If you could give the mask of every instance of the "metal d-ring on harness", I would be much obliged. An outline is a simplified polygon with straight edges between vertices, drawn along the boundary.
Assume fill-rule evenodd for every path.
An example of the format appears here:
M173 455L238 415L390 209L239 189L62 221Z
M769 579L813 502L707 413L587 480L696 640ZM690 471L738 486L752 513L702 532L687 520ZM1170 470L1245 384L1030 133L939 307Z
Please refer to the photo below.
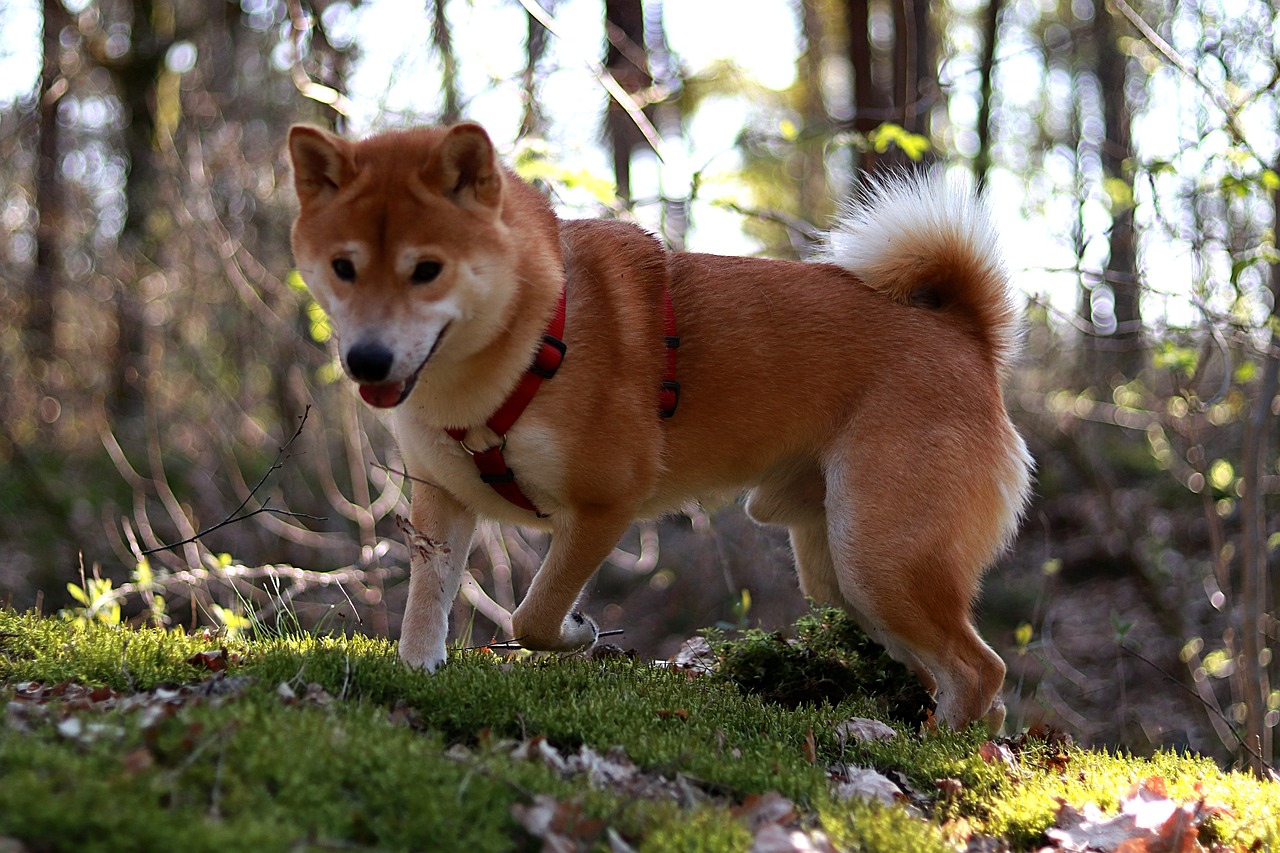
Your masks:
M507 441L507 434L536 394L543 381L553 378L566 355L567 347L563 340L566 314L566 295L563 289L555 312L533 361L510 396L486 423L486 427L500 439L498 444L485 450L475 451L465 443L467 428L447 428L447 432L473 460L482 480L513 505L545 517L521 490L503 456ZM663 328L665 351L664 373L659 390L659 416L664 419L673 416L680 400L680 384L676 379L677 353L680 343L677 333L673 303L669 291L664 288L663 301Z

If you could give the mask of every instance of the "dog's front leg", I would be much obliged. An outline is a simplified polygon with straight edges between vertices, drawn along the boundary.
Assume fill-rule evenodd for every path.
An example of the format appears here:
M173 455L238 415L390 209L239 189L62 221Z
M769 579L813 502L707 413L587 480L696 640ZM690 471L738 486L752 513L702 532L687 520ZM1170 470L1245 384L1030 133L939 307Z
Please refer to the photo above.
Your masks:
M476 528L476 516L439 488L415 481L413 486L411 516L412 526L405 530L410 554L410 577L408 598L402 625L399 654L407 664L433 672L445 662L449 614L457 594Z
M512 616L513 634L524 648L553 651L569 651L594 645L599 633L595 621L576 611L571 612L584 586L624 533L631 519L631 513L579 512L557 521L547 557L533 580L528 594Z

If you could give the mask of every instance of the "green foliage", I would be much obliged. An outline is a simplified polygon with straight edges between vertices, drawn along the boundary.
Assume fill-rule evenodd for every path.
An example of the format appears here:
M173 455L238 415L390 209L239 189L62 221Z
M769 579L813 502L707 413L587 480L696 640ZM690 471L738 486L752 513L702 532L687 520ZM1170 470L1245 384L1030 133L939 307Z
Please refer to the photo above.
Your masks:
M932 147L927 137L907 131L899 125L886 121L869 133L867 139L868 144L878 153L884 154L892 147L896 146L913 161L919 162Z
M848 614L835 608L820 608L796 621L794 642L777 633L749 629L733 640L714 630L706 634L720 662L718 674L737 685L742 691L791 708L808 703L838 703L848 698L860 697L874 701L881 712L897 720L916 722L924 720L932 703L914 675L901 664L891 659L881 646L871 641Z
M728 850L748 850L751 845L751 834L743 824L733 819L722 809L701 809L689 815L673 815L645 838L639 849L640 853L667 853L672 850L684 853L698 853Z
M229 706L191 705L149 727L139 714L106 714L100 734L87 738L67 739L52 725L37 725L27 737L0 736L0 830L4 835L79 850L162 849L207 850L231 849L288 850L299 844L326 846L339 842L396 849L424 848L438 841L444 850L507 850L517 832L509 815L518 794L499 777L445 758L440 738L389 725L381 709L356 705L333 709L288 707L266 695L254 695ZM563 785L544 771L539 783L553 789Z
M612 207L617 201L616 187L613 181L584 169L575 169L553 160L546 144L538 141L527 140L516 153L512 167L522 179L529 182L555 185L566 190L581 190L601 205Z
M923 853L949 853L955 848L947 842L940 828L934 824L915 819L904 810L877 803L856 800L846 803L837 804L822 812L822 826L839 850L862 851L885 851L906 849Z
M1262 782L1244 774L1223 772L1209 760L1163 752L1145 761L1109 752L1068 749L1064 754L1045 744L1025 752L1019 774L1002 784L1000 793L987 801L981 823L985 832L1006 838L1016 846L1029 846L1041 840L1063 801L1077 805L1090 802L1105 810L1114 810L1124 795L1145 778L1158 777L1165 781L1171 801L1193 803L1203 799L1230 811L1210 823L1210 832L1229 847L1275 849L1280 843L1280 816L1273 804L1280 801L1280 783Z
M69 594L83 606L60 611L59 616L77 626L83 628L95 623L110 626L119 626L121 619L121 610L119 601L114 594L112 580L90 576L90 578L82 578L80 586L70 581L66 586Z
M606 846L606 831L639 850L747 850L753 838L748 816L751 795L779 792L796 806L802 825L819 826L842 849L904 851L952 849L954 828L1007 839L1017 849L1040 846L1061 801L1112 809L1135 783L1156 774L1164 778L1175 802L1206 800L1230 810L1207 830L1227 846L1280 843L1280 819L1266 808L1280 796L1280 786L1221 771L1205 760L1160 754L1151 762L1038 742L1013 742L1012 764L994 758L979 726L964 732L900 732L889 740L843 742L833 734L838 722L875 711L868 697L784 707L743 693L724 678L693 676L624 659L528 658L513 662L480 653L457 654L435 677L405 668L384 639L277 636L253 642L159 630L71 624L0 610L0 702L11 709L0 727L0 836L51 849L283 849L344 846L481 851L537 847L512 810L547 800L565 805L582 843ZM568 756L584 745L603 755L616 747L653 778L683 779L706 793L696 806L635 795L515 754L517 746L542 739ZM824 769L836 762L904 776L916 809L836 798ZM862 643L836 612L820 611L803 621L799 637L832 657ZM73 698L67 684L106 685L109 699ZM58 686L40 704L30 699L31 682ZM774 641L755 635L738 643L770 648ZM951 794L937 794L936 779L953 780Z
M180 630L167 631L160 628L129 629L92 622L82 626L0 610L0 682L37 681L47 683L74 682L120 690L146 690L165 684L179 684L198 680L206 671L187 661L198 653L220 645L211 635L186 635ZM222 643L231 652L240 647Z

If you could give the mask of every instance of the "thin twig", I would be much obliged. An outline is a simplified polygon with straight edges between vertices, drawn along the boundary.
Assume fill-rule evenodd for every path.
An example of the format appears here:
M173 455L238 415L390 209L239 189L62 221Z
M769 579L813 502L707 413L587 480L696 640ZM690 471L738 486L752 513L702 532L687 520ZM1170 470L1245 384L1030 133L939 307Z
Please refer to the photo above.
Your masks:
M632 96L602 64L584 53L581 58L608 93L628 115L660 162L666 162L663 153L663 142L659 133ZM536 0L518 0L521 6L550 33L557 38L567 41L559 30L558 20Z
M378 462L373 462L370 466L389 473L401 476L412 482L433 487L438 489L445 490L439 484L420 478L413 476L406 471L394 468Z
M1265 168L1270 164L1252 147L1239 123L1239 110L1224 93L1214 88L1201 78L1189 62L1178 53L1176 49L1165 40L1124 0L1111 0L1115 7L1168 62L1199 86L1225 115L1229 132L1241 146Z
M272 473L282 468L285 460L289 458L287 452L296 439L302 434L310 412L309 404L304 410L297 428L287 441L280 447L273 463L255 484L236 509L221 521L191 536L177 542L159 545L141 552L142 556L168 550L172 550L197 541L206 535L221 528L263 513L268 513L316 521L327 520L322 517L270 508L266 500L259 508L244 514L240 514L261 488Z
M524 648L520 643L520 637L512 640L499 643L488 643L481 646L471 647L466 647L462 650L496 649L497 650L520 650ZM602 631L597 634L597 638L618 635L625 633L624 629L613 629L615 630Z
M1203 698L1179 679L1170 674L1157 664L1127 645L1119 644L1122 650L1153 668L1172 683L1195 698L1205 709L1220 718L1237 741L1240 747L1247 752L1263 767L1270 771L1274 772L1272 765L1263 758L1260 753L1250 746L1227 717L1218 709L1205 702Z

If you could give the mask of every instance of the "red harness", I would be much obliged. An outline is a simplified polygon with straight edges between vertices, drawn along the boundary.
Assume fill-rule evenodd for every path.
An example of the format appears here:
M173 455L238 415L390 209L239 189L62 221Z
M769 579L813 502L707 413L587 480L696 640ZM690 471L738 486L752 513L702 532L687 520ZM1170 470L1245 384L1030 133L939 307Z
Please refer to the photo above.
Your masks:
M535 357L515 388L502 405L486 422L487 428L499 437L499 444L482 451L474 451L465 444L467 428L447 428L446 432L472 457L482 480L513 505L545 517L519 487L512 469L506 464L503 454L506 444L506 435L535 396L542 382L554 376L566 355L567 347L563 340L566 315L566 297L563 289L556 309ZM663 328L665 352L664 374L659 389L658 409L660 418L669 418L674 414L680 400L680 383L676 380L677 354L680 342L677 332L673 303L669 291L664 288L663 301Z

